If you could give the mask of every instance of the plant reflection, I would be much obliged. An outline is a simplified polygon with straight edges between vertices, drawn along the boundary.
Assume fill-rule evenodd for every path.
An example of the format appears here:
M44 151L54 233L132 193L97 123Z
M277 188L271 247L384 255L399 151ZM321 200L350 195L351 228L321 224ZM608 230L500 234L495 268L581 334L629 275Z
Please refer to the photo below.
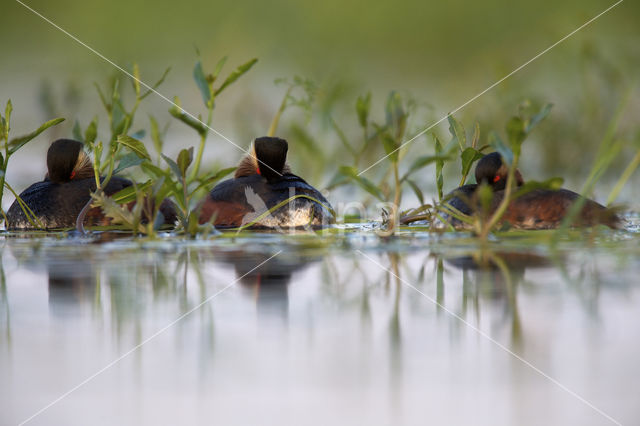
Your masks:
M300 314L298 310L291 311L291 288L301 289L301 294L310 296L308 315L314 316L308 324L315 325L334 316L336 307L354 323L344 326L358 329L359 347L364 360L375 347L377 324L384 324L385 348L391 387L403 388L404 367L403 362L411 342L407 340L416 324L428 325L429 312L435 312L437 327L451 326L461 330L465 324L450 315L449 311L486 331L487 318L492 321L490 334L500 341L499 327L508 332L508 341L505 345L518 352L524 352L525 336L519 306L522 290L534 288L536 284L525 280L525 272L539 267L568 283L568 288L590 301L587 311L598 302L601 276L585 283L585 273L597 277L598 267L586 261L580 263L578 272L566 271L562 253L556 253L552 259L530 252L482 250L450 250L412 253L402 248L377 252L385 268L371 267L370 262L348 252L286 247L282 254L270 259L272 252L257 252L256 247L220 244L216 246L156 245L149 250L141 250L139 244L115 242L84 246L12 245L10 249L19 267L46 274L50 320L90 320L113 331L119 351L141 342L166 324L183 315L190 315L173 326L177 354L186 353L195 330L202 371L209 369L216 352L216 322L232 311L220 310L210 299L230 287L239 286L244 304L255 305L259 329L288 334L292 316ZM10 343L10 290L4 277L4 269L0 269L0 329L4 340ZM302 272L321 261L311 280ZM225 269L230 270L237 281L225 274ZM426 272L432 263L434 272ZM460 332L453 337L460 340Z
M8 349L11 345L11 338L10 315L9 302L8 298L6 277L4 267L4 257L5 245L0 250L0 323L0 336L2 336L2 340L6 340L6 346Z
M524 339L518 303L518 289L524 282L525 270L529 268L548 267L551 263L548 258L533 253L504 252L487 250L478 250L465 256L446 258L442 255L436 255L438 266L438 303L445 297L440 294L441 282L444 268L442 263L444 258L446 263L462 271L463 284L462 305L462 316L465 316L469 308L470 301L476 316L475 321L479 324L481 307L480 299L485 298L503 305L504 321L510 325L510 347L515 350L523 350Z

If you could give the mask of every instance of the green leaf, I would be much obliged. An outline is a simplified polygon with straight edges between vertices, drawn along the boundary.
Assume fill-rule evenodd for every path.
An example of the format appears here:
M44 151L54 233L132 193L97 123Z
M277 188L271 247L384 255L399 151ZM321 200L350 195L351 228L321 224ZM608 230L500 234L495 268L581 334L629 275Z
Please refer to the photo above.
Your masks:
M73 127L72 132L72 136L74 140L80 141L84 140L82 134L82 132L79 121L76 120Z
M111 99L114 104L120 101L120 96L119 87L120 81L116 76L113 80L112 97Z
M462 169L462 180L460 186L464 185L464 184L474 162L478 160L483 157L483 154L474 148L468 147L463 151L461 155Z
M1 134L0 140L4 139L8 144L9 140L10 124L11 115L13 108L10 98L7 102L5 109L5 116L0 118L1 126L0 130Z
M158 124L156 120L153 116L149 116L151 132L151 138L154 144L155 151L159 153L162 152L163 144L164 143L162 139L161 133L160 133Z
M393 91L389 94L385 108L386 118L386 125L390 128L394 138L398 142L394 144L399 146L400 139L403 138L406 127L408 114L405 112L400 95Z
M394 163L398 162L399 156L399 148L398 150L399 145L397 144L395 139L387 132L386 132L381 135L381 140L386 153L387 153L389 159Z
M176 181L171 178L171 172L158 167L149 162L145 162L141 164L142 171L143 169L147 175L154 177L154 180L164 179L164 192L165 190L167 195L174 194L175 200L182 209L186 208L184 200L184 191L181 191ZM175 165L175 169L171 168L175 173L177 166L172 160L162 154L161 155L166 161L168 160Z
M182 209L186 208L184 201L184 191L181 191L176 182L171 177L171 172L164 170L157 166L147 161L146 161L139 166L147 175L153 177L153 179L157 181L163 178L164 186L163 192L167 195L175 193L176 201Z
M137 192L146 190L148 188L153 184L153 180L148 180L141 184L135 185L137 186L132 185L125 188L112 195L111 197L116 203L121 204L128 203L132 201L136 201L137 197Z
M136 139L143 139L146 135L146 130L142 129L140 129L130 136Z
M85 143L91 146L94 143L97 136L97 119L98 121L97 115L91 122L88 126L86 130L84 135L84 139Z
M117 223L123 223L131 227L136 221L135 214L132 212L125 206L120 205L115 202L112 197L107 196L102 193L94 193L92 196L94 203L100 205L105 215L113 219Z
M116 136L123 133L126 122L127 115L121 102L116 99L113 104L112 114L112 118L111 127L112 135Z
M478 187L476 192L478 195L482 209L483 212L488 212L493 198L493 191L491 187L487 183L483 182Z
M163 83L171 69L171 67L168 67L164 72L160 79L153 85L151 89L147 90L140 98L140 100L142 100L148 96L149 94L153 92Z
M545 189L556 190L561 188L564 181L564 179L559 177L555 177L542 182L534 181L527 181L524 185L520 186L516 192L514 193L514 197L518 197L527 193L534 190L541 189Z
M545 105L542 109L529 120L526 129L526 133L530 133L550 112L553 106L554 105L550 103Z
M333 128L337 134L340 140L345 147L351 154L352 156L357 157L357 153L354 149L350 144L346 136L335 120L331 116L330 118L330 122Z
M182 149L179 154L177 158L177 164L180 171L183 177L186 175L186 171L192 162L194 149L192 146L188 149Z
M170 185L164 185L166 178L163 176L154 181L152 186L150 190L150 196L155 196L154 200L156 204L157 208L159 208L161 204L171 191Z
M351 179L363 189L367 192L372 195L380 201L384 201L384 196L378 187L370 181L364 177L358 176L358 172L355 167L341 166L339 169L339 173Z
M224 89L233 83L244 74L249 71L258 60L259 59L255 58L246 63L241 65L232 72L225 80L219 88L214 90L214 95L216 96L220 94Z
M41 133L47 129L64 121L64 118L58 118L47 121L43 124L36 130L26 135L12 139L8 144L9 148L8 151L10 155L14 153L27 143L36 137Z
M442 200L443 196L443 167L446 160L440 159L436 159L436 181L438 193L439 200ZM435 141L435 150L436 156L441 156L444 151L443 147L438 137L433 133L433 137Z
M214 80L215 80L222 70L226 62L227 62L228 56L225 56L219 60L218 63L217 63L212 76Z
M170 158L163 154L161 154L162 157L167 163L174 174L180 181L183 179L183 175L181 170L177 163Z
M136 94L136 97L139 98L140 92L140 76L139 67L137 63L134 63L132 73L134 78L132 80L133 87Z
M146 149L146 148L142 142L127 135L119 135L116 140L119 143L125 146L138 156L144 159L151 161L151 159Z
M99 97L106 111L110 113L111 111L111 104L107 102L106 98L99 85L95 82L94 81L94 86L96 89L99 95Z
M446 155L440 154L428 156L423 156L416 158L408 170L400 180L404 181L413 173L432 163L440 161L444 164L444 160L445 161L451 160L451 157Z
M131 152L121 157L117 167L114 169L113 174L116 174L128 168L140 165L144 160L144 159L134 152Z
M424 205L424 198L423 194L421 190L418 186L413 180L407 179L406 181L410 186L416 195L419 201L420 205Z
M472 142L471 146L472 148L476 148L480 138L480 127L478 122L476 122L474 128L474 132L472 138Z
M496 132L493 131L489 133L489 141L488 139L489 144L493 149L501 154L502 158L506 163L509 167L513 163L513 159L514 155L512 150L504 143Z
M452 135L454 140L456 140L460 147L461 153L465 149L467 144L466 139L466 135L465 130L462 124L458 121L450 114L447 117L449 124L449 130Z
M224 177L233 172L238 168L236 167L231 167L227 168L224 168L219 170L215 172L212 172L205 176L203 180L204 181L210 184L219 180Z
M520 117L514 116L508 122L506 126L506 130L511 148L515 152L519 152L521 144L526 139L525 125L524 121Z
M191 237L193 237L197 234L199 226L199 217L196 211L193 211L189 212L188 217L186 231Z
M371 99L371 92L369 92L364 96L358 96L356 103L356 110L358 118L359 123L362 128L366 128L367 126L369 113L370 109Z
M180 105L180 101L177 95L174 99L174 105L170 108L169 112L171 115L198 132L199 135L203 137L206 136L208 130L202 122L193 118L192 116L186 114Z
M147 162L142 162L141 167L149 176L149 174L155 177L156 178L163 177L170 178L170 173L166 170L161 169L160 167L156 166L151 163Z
M350 182L350 178L339 172L337 172L331 179L328 184L324 186L324 187L328 189L332 189L346 184Z
M5 109L5 116L4 114L5 126L8 134L8 127L10 124L11 115L13 110L13 107L10 98L7 102Z
M209 83L207 79L203 70L201 61L198 61L195 66L193 70L193 77L200 91L205 106L208 106L211 99L211 91Z
M236 167L231 167L229 168L225 168L215 172L211 172L203 177L198 179L199 183L197 187L191 192L194 193L205 187L211 186L213 184L237 169Z

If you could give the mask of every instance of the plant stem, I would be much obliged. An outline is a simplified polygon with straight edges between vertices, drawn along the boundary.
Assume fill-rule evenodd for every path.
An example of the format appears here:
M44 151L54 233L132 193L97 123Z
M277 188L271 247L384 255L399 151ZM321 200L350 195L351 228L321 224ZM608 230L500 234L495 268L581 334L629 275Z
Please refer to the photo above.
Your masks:
M512 198L513 187L513 183L515 179L515 170L516 170L519 158L519 152L514 152L514 156L512 164L509 169L506 187L504 191L505 195L497 209L490 218L488 222L481 224L480 236L481 241L486 241L489 233L502 217L506 211Z
M198 150L193 170L189 179L190 182L196 179L198 175L203 154L206 139L208 135L208 129L210 126L212 121L213 107L213 102L210 108L208 108L207 128L205 132L201 136L200 144Z
M287 101L293 88L291 85L286 92L283 98L279 108L272 120L268 131L266 136L273 137L277 130L280 118L285 110L287 106Z
M10 156L9 151L9 142L8 131L6 131L9 127L9 121L7 116L6 129L1 129L3 133L3 139L5 139L5 150L4 161L2 167L0 178L0 210L5 220L5 224L8 225L8 222L4 211L1 205L3 199L6 173Z
M396 229L398 220L396 220L399 210L399 206L401 199L401 184L399 178L398 166L398 162L393 162L393 168L395 187L394 194L394 198L390 215L389 223L386 231L380 234L386 236L390 236L394 234Z
M623 172L617 183L615 185L606 202L607 207L615 200L626 183L631 176L634 172L640 165L640 150L639 150Z
M397 222L395 219L399 210L399 206L401 201L402 192L401 191L401 184L399 178L399 172L398 170L399 166L398 162L393 163L394 173L395 190L394 199L394 226Z

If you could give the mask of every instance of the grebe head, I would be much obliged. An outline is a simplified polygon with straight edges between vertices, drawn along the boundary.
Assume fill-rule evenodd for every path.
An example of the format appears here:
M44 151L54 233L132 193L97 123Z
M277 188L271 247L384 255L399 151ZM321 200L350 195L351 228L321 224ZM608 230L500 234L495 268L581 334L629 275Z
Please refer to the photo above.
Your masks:
M258 160L258 172L268 180L271 180L281 176L284 171L288 147L287 141L283 139L275 137L261 137L254 140L254 149L256 157Z
M497 151L484 156L477 164L475 171L476 182L479 184L485 182L491 186L494 191L505 189L508 173L508 167L502 160L501 156ZM524 181L520 172L516 168L515 175L517 186L523 185Z
M51 181L58 183L62 183L67 182L73 179L81 179L93 176L93 167L90 159L83 149L83 143L74 140L66 139L60 139L53 142L49 148L47 154L47 160L48 176Z
M259 174L269 181L279 178L286 173L290 173L289 167L286 163L286 159L288 148L288 144L286 140L275 137L261 137L255 139L250 153L242 160L235 174L235 178L239 177Z

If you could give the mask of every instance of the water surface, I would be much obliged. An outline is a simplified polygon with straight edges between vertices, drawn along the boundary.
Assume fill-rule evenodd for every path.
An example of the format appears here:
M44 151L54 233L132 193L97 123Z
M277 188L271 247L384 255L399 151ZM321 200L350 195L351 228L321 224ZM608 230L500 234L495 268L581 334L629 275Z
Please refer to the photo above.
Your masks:
M639 417L637 382L640 378L640 240L637 232L598 230L570 235L552 249L543 233L510 233L483 250L467 234L430 234L417 228L403 231L397 239L382 240L364 226L343 236L319 238L313 235L244 234L236 238L228 235L205 241L184 241L171 236L152 242L131 239L47 237L6 236L2 242L2 265L5 279L0 292L0 424L91 424L155 425L160 424L484 424L488 425L567 424L637 424Z

